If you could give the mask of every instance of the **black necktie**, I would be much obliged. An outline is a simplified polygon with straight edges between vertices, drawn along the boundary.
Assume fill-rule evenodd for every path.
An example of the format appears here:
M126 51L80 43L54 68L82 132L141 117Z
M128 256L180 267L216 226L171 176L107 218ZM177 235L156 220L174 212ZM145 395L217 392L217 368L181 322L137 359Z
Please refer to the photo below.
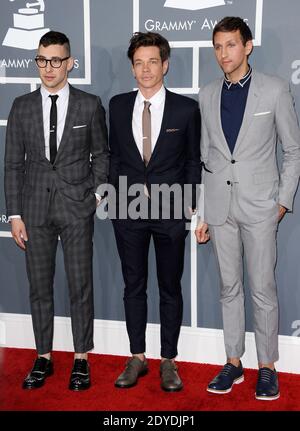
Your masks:
M52 165L54 163L57 152L57 108L56 104L57 98L60 96L56 95L52 95L54 96L49 95L50 98L52 103L50 113L50 140L49 138L50 144L50 161Z

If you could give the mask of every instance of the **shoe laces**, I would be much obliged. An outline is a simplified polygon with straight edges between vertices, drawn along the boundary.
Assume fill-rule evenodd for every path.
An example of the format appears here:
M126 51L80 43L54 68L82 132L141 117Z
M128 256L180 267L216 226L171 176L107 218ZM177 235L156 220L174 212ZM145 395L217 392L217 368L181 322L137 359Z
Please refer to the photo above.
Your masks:
M74 373L83 374L87 374L87 361L82 359L75 359L74 363L73 372Z
M141 359L134 357L132 357L128 359L126 363L126 369L131 368L136 368L137 366L137 365L141 367L144 365L146 360L144 358L144 361L140 360Z
M269 383L272 379L273 373L274 373L273 370L272 370L268 368L261 368L259 371L259 377L261 381Z
M177 373L177 369L178 369L175 363L171 361L165 361L163 362L162 362L160 371L163 373L166 378L170 378L173 377L174 373Z
M46 363L45 360L47 361L47 359L43 357L38 357L35 362L33 367L32 372L41 372L41 368L42 369L44 368Z
M234 366L234 368L238 368L233 365L234 364L227 363L227 365L226 363L220 373L222 375L228 376L232 371Z

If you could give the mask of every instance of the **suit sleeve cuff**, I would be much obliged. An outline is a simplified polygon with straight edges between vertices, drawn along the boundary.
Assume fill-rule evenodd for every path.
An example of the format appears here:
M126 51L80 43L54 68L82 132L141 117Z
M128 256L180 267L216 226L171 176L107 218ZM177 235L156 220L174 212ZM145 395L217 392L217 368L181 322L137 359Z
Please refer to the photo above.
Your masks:
M21 216L19 215L12 215L8 217L8 221L11 222L12 219L21 219Z

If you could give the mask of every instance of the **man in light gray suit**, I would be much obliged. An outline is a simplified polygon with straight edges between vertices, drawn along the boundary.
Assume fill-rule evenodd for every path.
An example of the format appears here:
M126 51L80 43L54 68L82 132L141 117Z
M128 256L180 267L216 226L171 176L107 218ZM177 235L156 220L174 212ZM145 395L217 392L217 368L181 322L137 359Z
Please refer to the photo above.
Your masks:
M279 78L256 72L248 65L248 58L253 48L251 31L241 18L225 17L214 27L213 42L216 58L225 76L200 90L199 96L202 119L201 152L203 175L204 210L195 232L198 242L205 242L211 238L221 275L221 297L225 344L227 362L221 371L208 385L207 391L221 394L230 392L234 383L240 383L244 380L243 369L240 359L244 352L245 326L243 275L243 253L246 262L253 305L254 328L258 359L259 370L255 397L262 400L273 400L279 397L278 379L274 364L278 359L278 304L274 271L276 262L276 235L278 223L287 211L291 211L300 173L300 134L292 97L287 83ZM276 155L277 140L281 141L283 152L282 169L278 171Z

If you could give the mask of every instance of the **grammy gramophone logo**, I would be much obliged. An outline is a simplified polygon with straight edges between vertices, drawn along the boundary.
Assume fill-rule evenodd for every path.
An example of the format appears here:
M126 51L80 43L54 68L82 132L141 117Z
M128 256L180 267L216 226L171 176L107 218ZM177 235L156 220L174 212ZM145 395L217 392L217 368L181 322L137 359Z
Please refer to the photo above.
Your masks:
M13 13L13 27L10 27L7 32L2 45L17 48L29 50L37 49L40 38L50 29L44 27L44 22L45 0L38 0L32 3L27 2L24 8L18 9L17 13ZM14 1L16 0L9 0Z
M205 9L218 6L222 6L226 4L224 0L171 0L166 0L164 7L168 7L173 8L189 10L198 10Z

